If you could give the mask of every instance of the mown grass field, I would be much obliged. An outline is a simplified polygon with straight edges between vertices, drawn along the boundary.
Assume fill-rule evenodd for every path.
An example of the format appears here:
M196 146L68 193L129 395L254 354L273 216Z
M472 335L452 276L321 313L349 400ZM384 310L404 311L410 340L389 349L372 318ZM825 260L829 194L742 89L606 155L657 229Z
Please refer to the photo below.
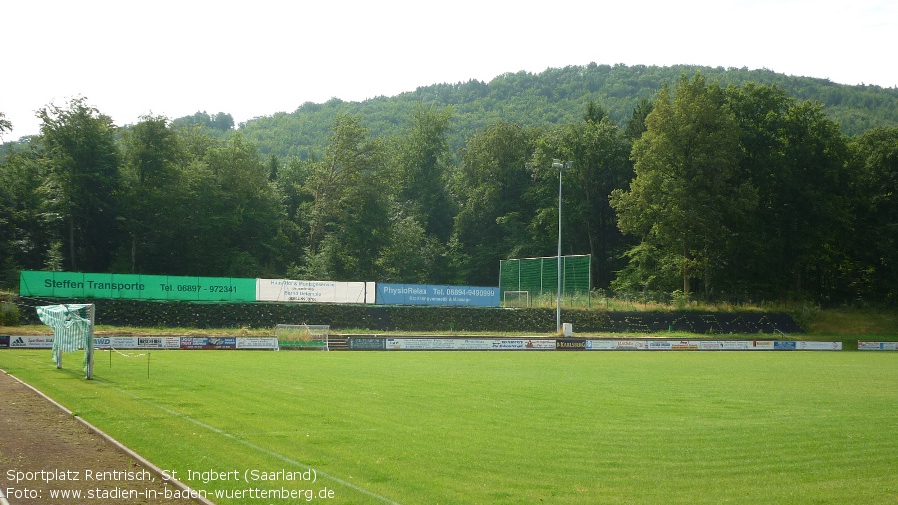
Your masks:
M157 351L148 356L130 358L98 352L93 382L82 379L79 353L67 354L64 371L53 367L49 351L0 350L0 367L36 387L164 469L186 475L187 471L300 471L312 466L319 473L314 488L335 491L326 503L473 504L555 503L560 504L794 504L895 503L898 499L898 415L898 354L869 352L328 352ZM258 487L310 487L297 482L193 482L187 484L206 490ZM212 499L218 503L306 503L306 499L261 501L245 499Z

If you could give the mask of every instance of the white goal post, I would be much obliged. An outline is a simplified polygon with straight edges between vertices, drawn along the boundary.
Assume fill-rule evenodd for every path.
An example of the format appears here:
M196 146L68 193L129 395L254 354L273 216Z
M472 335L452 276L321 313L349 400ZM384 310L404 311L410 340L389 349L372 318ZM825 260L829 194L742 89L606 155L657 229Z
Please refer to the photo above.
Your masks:
M514 291L508 290L510 291L504 291L503 296L503 306L507 307L512 306L529 307L531 306L530 297L530 292L525 290L518 290Z
M329 325L311 325L303 324L299 325L279 324L275 328L275 336L277 339L279 349L312 350L329 350L328 340L329 330Z

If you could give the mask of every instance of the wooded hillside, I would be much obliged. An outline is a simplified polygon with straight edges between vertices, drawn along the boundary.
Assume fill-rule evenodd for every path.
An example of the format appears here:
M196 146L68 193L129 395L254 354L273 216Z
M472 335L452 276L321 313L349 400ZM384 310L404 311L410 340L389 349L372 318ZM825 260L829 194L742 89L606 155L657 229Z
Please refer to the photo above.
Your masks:
M183 118L145 117L138 124L120 128L83 98L39 110L42 132L0 155L0 287L16 288L19 269L213 276L289 278L496 286L500 259L556 255L559 173L552 160L571 163L563 175L562 254L592 254L592 287L639 297L763 302L798 298L824 304L898 304L898 89L838 86L823 80L787 77L764 71L590 65L500 76L491 82L428 86L396 97L348 103L303 104L297 111L249 121L235 129L229 113L199 114Z
M419 103L439 108L452 106L453 116L448 133L451 149L456 150L464 146L464 140L499 119L530 126L544 127L577 121L590 100L600 104L615 124L624 128L634 107L642 100L652 100L664 84L672 85L682 76L701 72L709 82L738 86L750 83L775 86L797 101L809 100L824 105L826 116L839 124L843 133L850 136L858 135L873 127L898 125L898 89L867 85L845 85L818 78L789 76L766 70L731 69L682 65L667 67L588 64L547 70L538 74L523 72L500 75L487 83L474 80L462 83L434 84L392 97L377 97L361 102L349 102L333 99L323 104L304 103L295 110L250 120L240 125L247 138L258 145L261 153L305 157L311 153L320 154L326 143L329 127L340 112L357 115L374 136L397 135L406 123L406 119Z

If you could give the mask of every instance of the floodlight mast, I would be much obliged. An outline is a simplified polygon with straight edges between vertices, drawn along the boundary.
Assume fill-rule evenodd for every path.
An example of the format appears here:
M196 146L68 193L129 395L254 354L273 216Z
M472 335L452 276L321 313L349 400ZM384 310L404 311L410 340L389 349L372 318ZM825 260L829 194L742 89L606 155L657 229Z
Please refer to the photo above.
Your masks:
M561 314L562 266L561 265L561 238L562 220L561 216L562 206L562 175L564 170L571 168L573 162L569 161L563 163L558 159L552 159L552 168L559 171L558 213L558 233L557 256L557 287L556 326L556 331L561 332L562 329Z

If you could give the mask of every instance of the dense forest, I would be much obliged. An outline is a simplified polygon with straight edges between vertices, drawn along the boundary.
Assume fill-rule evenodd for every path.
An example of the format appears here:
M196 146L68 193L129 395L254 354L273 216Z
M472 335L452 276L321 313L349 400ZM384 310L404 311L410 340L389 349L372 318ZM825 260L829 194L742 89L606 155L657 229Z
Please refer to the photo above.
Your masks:
M710 82L718 82L722 87L752 83L777 87L796 100L818 102L825 106L824 114L839 124L843 133L852 136L860 134L876 126L898 126L898 89L867 85L848 86L817 78L788 76L771 71L682 65L667 67L649 66L601 65L593 64L550 69L538 74L523 72L500 75L487 83L474 80L461 83L426 86L394 97L377 97L361 102L345 102L335 98L323 104L305 103L291 113L286 112L247 121L239 126L249 140L256 144L263 155L275 154L280 157L320 155L336 115L346 113L358 116L374 137L399 135L408 116L420 104L441 108L452 106L453 114L448 134L453 153L463 147L467 139L498 120L543 128L579 121L587 102L599 103L614 123L623 127L640 100L652 100L664 84L671 85L683 75L693 75L699 71Z
M822 303L895 305L898 295L898 90L867 86L841 86L820 79L791 78L766 71L590 65L505 75L491 81L436 85L391 98L381 97L360 103L304 104L292 113L254 119L236 127L229 113L203 114L174 119L150 115L121 129L83 97L39 110L40 134L5 145L0 160L0 287L16 288L20 269L188 275L496 285L500 258L556 255L559 176L562 181L562 254L593 254L593 288L618 292L755 302L798 299ZM561 175L552 160L571 162ZM0 114L0 135L10 127Z

